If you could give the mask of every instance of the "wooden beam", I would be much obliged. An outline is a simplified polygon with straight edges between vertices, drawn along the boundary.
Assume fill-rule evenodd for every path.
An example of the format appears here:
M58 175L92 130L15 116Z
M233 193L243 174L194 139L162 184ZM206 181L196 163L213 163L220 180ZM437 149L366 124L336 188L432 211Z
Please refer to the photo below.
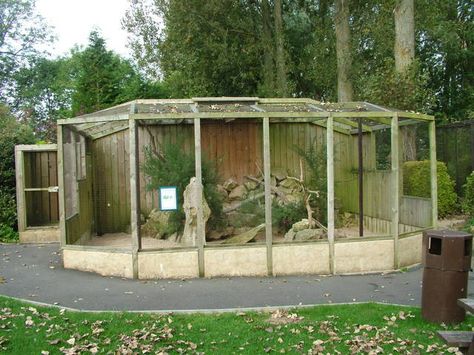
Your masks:
M259 104L318 104L318 102L312 99L304 98L259 98L258 101Z
M53 151L57 151L57 144L35 144L33 145L17 145L15 146L15 150L30 152L36 152Z
M326 117L328 112L190 112L184 113L140 113L132 115L133 118L143 120L152 120L175 119L210 119L208 120L217 119L223 119L227 118L236 119L243 119L262 118L266 117L273 118L271 117L280 118L309 118Z
M273 276L273 263L272 244L273 240L272 231L272 207L271 184L271 163L270 140L270 129L269 118L265 117L263 120L263 153L264 175L265 206L265 234L266 238L267 264L267 270L268 276Z
M129 125L127 122L126 124L120 125L98 133L96 134L91 135L92 139L94 140L102 138L122 131L125 130L129 129Z
M27 226L26 209L25 187L24 166L24 154L20 147L16 145L15 150L15 162L16 184L17 212L18 230L20 233L26 230Z
M336 122L356 129L357 134L359 130L359 124L348 119L343 117L336 117L338 118L334 118L334 122ZM362 125L362 128L363 132L370 132L372 131L370 127L366 125Z
M97 123L104 122L128 120L129 116L128 112L127 114L118 114L107 116L93 116L89 117L77 118L63 119L57 120L57 124L60 125L71 125L89 123Z
M391 183L391 193L392 199L391 203L392 207L392 214L391 233L394 239L394 269L399 269L399 218L400 180L399 181L400 173L399 144L398 114L394 112L391 124L391 176L392 174Z
M65 247L67 243L66 217L65 208L65 202L64 179L64 164L63 143L64 145L63 136L63 126L59 125L57 127L57 153L58 175L58 185L59 189L58 193L59 217L59 221L60 239L61 247Z
M216 103L229 102L258 102L259 98L257 97L226 97L222 96L224 97L193 97L191 101L199 103L202 102Z
M348 111L346 112L331 112L334 118L335 117L356 118L374 119L387 118L389 122L394 113L392 112L388 112L362 111L358 111L356 112L352 111ZM387 120L383 120L386 122L381 122L386 124Z
M349 130L344 129L333 124L333 131L343 134L347 135L351 135L351 131ZM317 121L314 121L311 123L321 127L327 128L327 124L326 121L322 121L321 120Z
M196 119L194 122L194 134L195 156L195 169L196 179L199 186L200 193L198 193L198 199L197 203L198 207L197 212L197 238L198 256L198 260L199 276L204 278L205 274L204 249L205 241L205 229L203 217L203 203L202 199L203 195L202 174L201 149L201 130L200 119Z
M430 182L431 190L432 212L432 224L433 228L437 228L438 214L438 199L437 176L437 168L436 145L436 132L435 121L429 122L429 136L430 158Z
M133 277L138 279L138 253L141 248L140 223L140 204L139 163L139 159L138 146L139 148L137 122L133 119L129 119L129 132L130 176L130 196L131 218L130 222L131 226L132 251L133 269ZM134 108L130 109L134 111Z
M398 114L399 118L406 118L424 121L434 121L434 116L427 115L427 114L411 112L400 111Z
M329 268L331 274L335 274L335 249L334 245L335 231L335 220L334 209L335 203L334 180L334 119L331 113L327 121L327 185L327 221L328 219L327 227L329 250Z

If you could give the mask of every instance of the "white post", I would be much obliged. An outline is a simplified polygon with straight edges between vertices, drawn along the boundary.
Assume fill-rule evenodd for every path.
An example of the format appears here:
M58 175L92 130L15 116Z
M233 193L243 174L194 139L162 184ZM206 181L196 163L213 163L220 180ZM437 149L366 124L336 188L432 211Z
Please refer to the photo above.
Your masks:
M400 170L399 147L399 129L398 114L396 113L392 116L391 129L391 172L392 176L391 180L392 212L392 222L391 233L394 239L394 270L399 268L399 214L400 188Z
M266 239L267 261L267 272L269 276L273 276L273 266L272 243L272 207L271 184L271 163L270 140L270 131L269 118L264 116L263 121L263 144L264 172L264 176L265 210L265 233Z
M334 159L334 120L332 115L330 114L327 120L327 228L329 248L329 266L331 275L336 273L335 265L335 249L334 240L335 236L334 207Z
M202 179L201 152L201 132L200 119L196 118L194 121L194 132L195 154L195 171L197 183L199 184L199 189L200 191L197 195L197 236L198 258L199 276L202 277L205 275L204 264L204 256L205 234L205 230L203 218L203 205L202 201L203 191Z
M436 144L436 139L435 120L429 123L429 135L430 157L430 173L431 177L430 181L431 185L432 214L432 228L436 228L438 219L438 201L437 178L437 167Z

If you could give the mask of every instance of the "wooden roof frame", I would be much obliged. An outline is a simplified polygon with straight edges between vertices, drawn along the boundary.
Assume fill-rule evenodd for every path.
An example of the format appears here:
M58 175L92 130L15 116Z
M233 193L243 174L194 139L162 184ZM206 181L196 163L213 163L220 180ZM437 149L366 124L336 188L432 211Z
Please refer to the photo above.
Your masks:
M347 135L357 133L358 122L353 119L361 119L372 124L362 123L363 132L371 132L375 130L389 128L395 114L400 120L399 125L408 125L420 122L434 122L434 116L418 113L390 109L366 102L324 103L312 99L300 98L269 98L247 97L198 97L190 99L150 99L136 100L93 113L69 119L58 120L58 125L63 125L93 140L101 138L129 128L128 119L134 119L140 123L147 122L161 123L166 120L169 125L172 121L203 119L213 120L230 119L261 119L268 117L271 123L282 122L304 122L326 127L328 117L332 116L334 120L333 130ZM188 109L184 112L156 112L150 113L136 112L137 105L186 105ZM234 111L222 112L218 110L220 105L239 104L247 105L251 110L242 112ZM264 105L290 105L280 111L273 106L273 111L266 111ZM199 105L211 105L216 107L217 111L199 111ZM299 106L306 105L306 111L291 110L291 105Z

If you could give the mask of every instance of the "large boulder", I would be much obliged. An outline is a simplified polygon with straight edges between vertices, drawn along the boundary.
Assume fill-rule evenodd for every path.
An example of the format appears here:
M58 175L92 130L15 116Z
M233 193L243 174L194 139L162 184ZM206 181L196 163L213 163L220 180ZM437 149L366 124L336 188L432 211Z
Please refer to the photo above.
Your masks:
M230 192L228 197L230 201L231 200L244 200L247 194L247 190L244 185L238 185Z
M321 229L303 229L305 230L298 231L295 235L294 240L297 241L303 241L315 239L320 239L324 236L324 231Z
M234 179L230 178L229 179L225 181L223 185L224 189L228 191L229 192L231 191L238 186L238 184Z
M144 237L148 237L160 239L165 237L164 233L163 233L169 221L169 212L161 211L157 209L153 209L146 220L146 223L141 226L141 235Z
M310 227L308 219L302 219L302 220L297 222L292 225L292 229L294 232L298 232L307 229L311 228Z
M297 191L301 190L301 184L297 181L295 179L287 178L283 180L282 180L279 185L289 190L293 191Z
M202 209L204 228L210 216L211 212L206 200L202 191L202 185L198 183L195 177L192 177L189 184L186 187L184 193L184 199L183 208L186 216L183 234L181 240L182 244L189 246L197 246L197 223L198 203L199 193L202 197ZM203 243L205 243L204 239Z
M286 179L288 176L288 175L287 171L283 168L274 168L273 170L272 168L271 174L279 181Z

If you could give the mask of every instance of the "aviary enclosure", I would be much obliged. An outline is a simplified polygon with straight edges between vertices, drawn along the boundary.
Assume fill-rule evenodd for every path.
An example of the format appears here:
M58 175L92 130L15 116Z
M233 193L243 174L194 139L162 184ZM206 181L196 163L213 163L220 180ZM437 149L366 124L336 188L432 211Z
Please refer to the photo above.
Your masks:
M58 122L58 161L60 229L65 267L125 277L152 278L169 278L259 275L318 274L363 272L388 270L418 263L421 259L421 231L436 226L437 211L435 126L433 117L421 114L392 110L364 102L337 104L322 103L308 99L276 99L226 97L174 100L137 100L95 113ZM402 163L410 157L410 148L429 161L431 199L403 195ZM177 209L171 212L163 207L164 186L177 193ZM429 139L417 139L420 134ZM429 146L417 146L427 141Z

